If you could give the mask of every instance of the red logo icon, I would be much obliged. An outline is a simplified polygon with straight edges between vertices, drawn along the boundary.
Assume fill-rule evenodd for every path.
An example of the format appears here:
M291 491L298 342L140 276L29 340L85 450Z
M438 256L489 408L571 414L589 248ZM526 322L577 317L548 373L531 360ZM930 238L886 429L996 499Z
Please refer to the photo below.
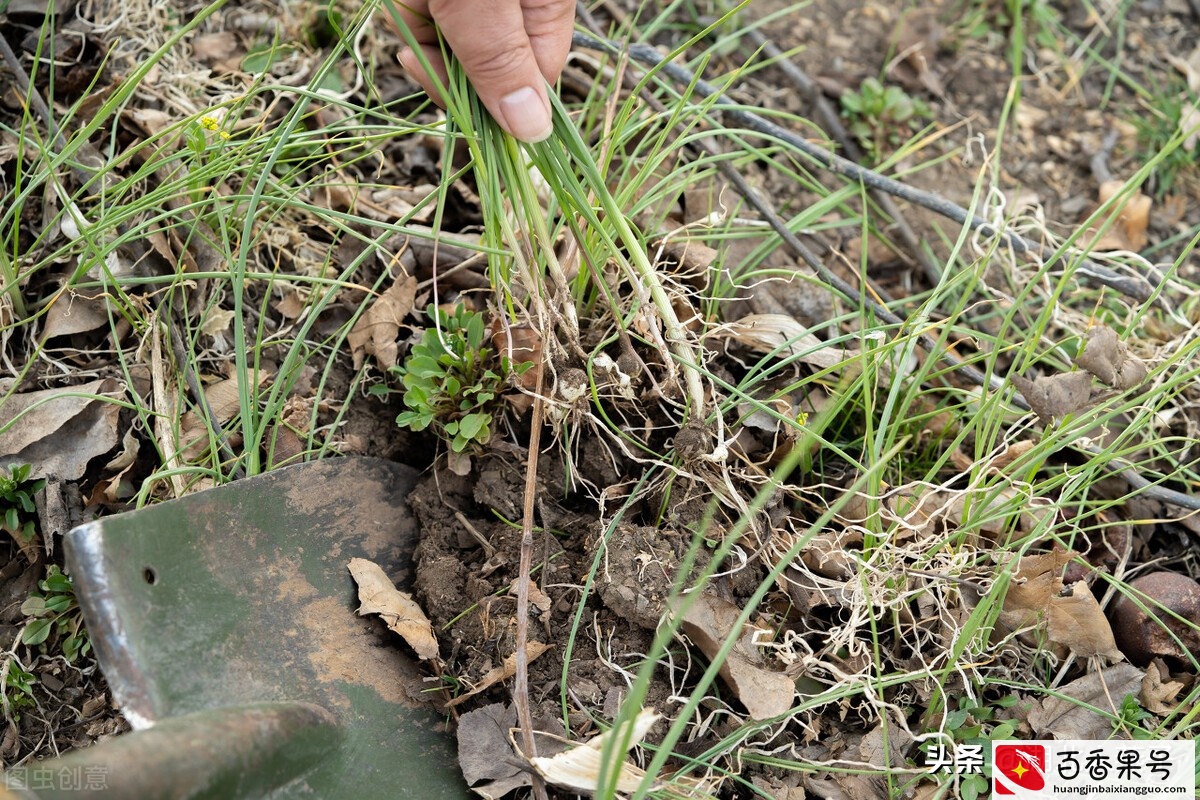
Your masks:
M1017 795L1027 791L1039 791L1045 788L1045 776L1046 762L1045 747L1041 745L1013 744L996 746L993 770L993 787L995 795Z

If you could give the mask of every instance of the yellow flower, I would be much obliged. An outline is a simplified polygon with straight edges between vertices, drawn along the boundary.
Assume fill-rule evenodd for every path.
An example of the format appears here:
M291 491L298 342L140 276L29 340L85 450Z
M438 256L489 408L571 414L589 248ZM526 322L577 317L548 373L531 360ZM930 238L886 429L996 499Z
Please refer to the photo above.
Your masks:
M213 116L205 116L200 119L200 124L203 129L210 131L216 131L219 129L220 125L219 121Z

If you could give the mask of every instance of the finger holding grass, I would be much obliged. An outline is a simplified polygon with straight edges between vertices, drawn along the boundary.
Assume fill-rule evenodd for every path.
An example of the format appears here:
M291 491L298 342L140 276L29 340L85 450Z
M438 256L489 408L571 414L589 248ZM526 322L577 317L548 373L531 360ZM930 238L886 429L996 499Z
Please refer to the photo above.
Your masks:
M570 47L575 10L574 0L415 0L397 5L400 18L409 28L426 61L436 75L431 77L414 49L406 46L398 56L403 66L435 100L441 100L437 87L447 81L446 66L439 38L439 32L464 69L482 102L504 130L521 141L534 142L547 138L552 133L552 117L547 85L556 81L561 73Z

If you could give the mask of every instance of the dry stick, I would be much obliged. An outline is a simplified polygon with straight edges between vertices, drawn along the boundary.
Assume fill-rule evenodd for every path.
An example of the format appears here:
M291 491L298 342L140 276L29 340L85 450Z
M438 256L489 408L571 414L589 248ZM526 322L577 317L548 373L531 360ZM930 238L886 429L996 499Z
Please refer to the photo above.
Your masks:
M797 87L805 98L812 104L824 128L835 140L849 159L855 162L862 161L862 153L842 124L839 117L814 81L797 65L757 29L750 29L747 33L751 41L767 55ZM943 278L942 270L926 251L921 240L890 196L878 189L872 188L868 192L885 214L891 218L903 246L908 253L921 267L930 283L937 285Z
M719 169L738 191L768 222L785 243L832 287L851 301L859 300L859 295L852 287L831 271L800 241L774 212L760 200L739 172L723 161L717 160ZM1113 459L1111 463L1121 469L1117 474L1144 497L1189 510L1200 510L1200 498L1151 483L1124 459ZM1003 382L995 375L990 382L977 370L947 352L936 353L941 360L961 370L964 376L982 386ZM621 50L614 43L575 32L575 44L605 50L616 55ZM656 50L645 45L629 45L630 52L636 47L642 54L629 53L637 60L657 66L661 64ZM878 317L889 323L903 326L904 322L885 307L866 297L867 303ZM683 74L671 74L672 78L692 82L695 76L671 63L663 67ZM936 342L922 333L918 341L931 353L937 352ZM1014 388L1013 403L1024 410L1029 410L1028 402ZM698 143L711 154L716 154L715 144L697 138ZM901 186L864 168L851 164L856 169ZM954 204L923 192L918 193L955 208ZM1083 447L1084 452L1099 456L1098 451L1090 447ZM705 83L711 94L716 90ZM754 115L746 115L767 123ZM704 82L695 79L698 87ZM958 209L966 216L965 209Z
M536 367L536 382L529 439L524 499L517 593L515 669L513 694L526 760L536 756L536 746L533 734L533 724L529 701L527 644L528 634L529 587L531 582L533 542L533 521L537 484L537 469L543 411L544 360L539 360ZM543 779L535 770L532 775L534 797L538 800L547 800L548 796Z
M938 195L918 189L864 167L815 145L798 135L738 106L712 84L696 76L689 70L677 64L664 62L661 53L651 46L639 43L620 45L610 40L575 31L574 45L617 55L622 53L684 85L691 85L699 96L716 98L714 105L736 123L756 132L782 141L811 158L817 165L835 174L842 175L899 198L916 204L987 235L996 237L998 242L1018 254L1033 254L1052 262L1060 258L1052 247L1036 244L1015 233L998 230L997 226ZM1087 259L1080 259L1076 268L1078 272L1139 301L1149 300L1154 290L1145 279L1138 280L1120 275Z

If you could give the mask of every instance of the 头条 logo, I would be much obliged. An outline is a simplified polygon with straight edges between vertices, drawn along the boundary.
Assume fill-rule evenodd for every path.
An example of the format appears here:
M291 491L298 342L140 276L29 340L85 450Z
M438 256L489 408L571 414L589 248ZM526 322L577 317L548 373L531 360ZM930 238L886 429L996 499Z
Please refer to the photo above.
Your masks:
M996 749L993 770L993 790L996 795L1011 795L1020 794L1024 791L1038 791L1045 788L1046 753L1044 745L1013 744L1011 745L998 745Z

